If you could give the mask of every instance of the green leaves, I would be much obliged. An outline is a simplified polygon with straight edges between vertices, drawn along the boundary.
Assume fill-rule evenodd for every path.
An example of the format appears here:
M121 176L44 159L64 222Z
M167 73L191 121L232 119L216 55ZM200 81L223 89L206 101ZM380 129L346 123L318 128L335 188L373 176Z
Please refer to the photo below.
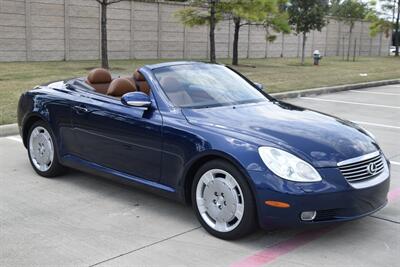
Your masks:
M190 27L201 25L209 24L211 18L210 9L208 4L211 0L194 0L190 2L191 6L180 10L175 13L175 16L180 19L182 23ZM215 16L216 22L217 22L223 19L222 6L222 1L215 1L216 12Z
M294 26L293 27L297 34L302 33L307 33L313 30L317 30L320 31L326 24L326 17L328 10L328 0L292 0L288 6L289 20L290 24Z
M277 39L277 36L275 35L266 35L266 39L267 41L272 43L273 42Z
M217 22L226 19L234 19L232 18L240 19L243 23L243 25L250 24L256 24L271 27L276 31L280 32L289 33L290 31L290 27L288 23L288 13L280 7L286 5L287 0L220 0L216 2L216 16ZM192 27L198 25L203 25L208 24L210 17L210 13L208 8L206 8L209 0L196 0L191 2L191 6L180 10L175 15L186 25Z
M377 16L369 17L368 18L371 23L369 27L370 31L370 35L371 37L375 37L377 34L382 32L384 33L386 38L389 38L391 35L393 27L393 23L387 20L382 18L378 18Z
M223 12L227 14L232 16L239 17L244 20L255 22L262 22L268 14L275 13L279 12L276 0L234 0L230 1L222 1Z
M361 20L365 19L371 22L369 29L370 29L370 37L375 37L379 32L384 32L386 37L390 37L393 25L384 15L379 12L374 8L372 8L376 6L376 1L364 2L353 0L346 0L342 1L338 0L332 4L331 11L331 15L344 22L352 27L357 20ZM381 8L384 12L388 9L394 8L393 0L383 1Z
M176 14L176 15L182 22L183 23L188 26L191 27L198 25L203 25L208 23L210 18L210 14L206 10L190 7L191 8L187 8L179 10Z
M276 32L282 32L286 34L290 33L291 31L291 27L289 24L289 17L288 13L284 12L280 12L276 13L273 13L266 17L264 24L266 27L270 27Z
M368 3L361 2L356 0L345 0L343 1L337 1L332 5L331 10L331 14L338 19L350 25L354 25L355 21L365 19L372 10L369 7Z

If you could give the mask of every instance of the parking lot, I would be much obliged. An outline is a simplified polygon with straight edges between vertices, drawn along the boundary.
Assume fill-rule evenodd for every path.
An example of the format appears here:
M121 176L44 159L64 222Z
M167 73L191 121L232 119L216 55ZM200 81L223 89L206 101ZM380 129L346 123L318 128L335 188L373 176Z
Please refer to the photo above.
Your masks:
M71 171L66 175L56 179L44 179L35 174L28 161L27 153L18 136L0 138L0 266L95 266L274 266L395 266L399 264L398 255L400 251L400 84L289 100L290 103L317 110L356 122L374 134L386 155L392 163L392 179L388 205L378 213L356 221L332 225L325 225L315 228L277 230L270 232L260 231L244 239L229 242L213 238L201 228L190 207L111 181L83 173Z

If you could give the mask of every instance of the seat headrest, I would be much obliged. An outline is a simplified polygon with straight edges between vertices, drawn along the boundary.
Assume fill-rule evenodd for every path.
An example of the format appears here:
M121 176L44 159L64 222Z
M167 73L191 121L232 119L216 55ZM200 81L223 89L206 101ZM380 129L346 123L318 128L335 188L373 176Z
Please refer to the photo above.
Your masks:
M145 77L137 70L134 72L134 79L137 81L146 81Z
M110 72L108 70L101 68L97 68L90 71L90 72L87 78L87 81L93 84L109 83L112 81L112 77Z
M126 78L117 78L112 81L107 91L107 95L118 97L120 97L129 92L133 92L137 91L135 84L133 82Z

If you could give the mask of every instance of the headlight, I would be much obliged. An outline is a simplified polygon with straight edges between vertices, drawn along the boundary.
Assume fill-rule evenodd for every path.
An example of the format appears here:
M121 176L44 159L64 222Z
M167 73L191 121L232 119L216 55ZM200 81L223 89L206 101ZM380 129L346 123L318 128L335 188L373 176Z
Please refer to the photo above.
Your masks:
M311 165L295 156L289 153L279 149L271 147L260 147L258 150L261 158L267 167L275 174L280 177L291 181L302 182L317 182L323 180L319 174Z

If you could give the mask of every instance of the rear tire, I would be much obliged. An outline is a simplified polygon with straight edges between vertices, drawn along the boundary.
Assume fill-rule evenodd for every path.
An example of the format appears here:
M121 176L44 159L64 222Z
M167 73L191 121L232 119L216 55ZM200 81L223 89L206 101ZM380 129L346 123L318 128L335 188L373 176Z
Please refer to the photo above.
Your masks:
M195 212L198 219L204 228L212 235L222 239L231 240L240 238L253 232L257 229L257 223L255 205L253 195L246 179L242 173L232 164L223 160L213 160L203 165L196 173L192 187L192 201Z
M27 138L27 142L28 154L30 162L34 170L41 176L48 178L59 176L65 172L65 167L60 164L58 158L58 154L57 145L55 142L54 134L52 132L49 126L43 121L39 121L34 123L30 129Z

